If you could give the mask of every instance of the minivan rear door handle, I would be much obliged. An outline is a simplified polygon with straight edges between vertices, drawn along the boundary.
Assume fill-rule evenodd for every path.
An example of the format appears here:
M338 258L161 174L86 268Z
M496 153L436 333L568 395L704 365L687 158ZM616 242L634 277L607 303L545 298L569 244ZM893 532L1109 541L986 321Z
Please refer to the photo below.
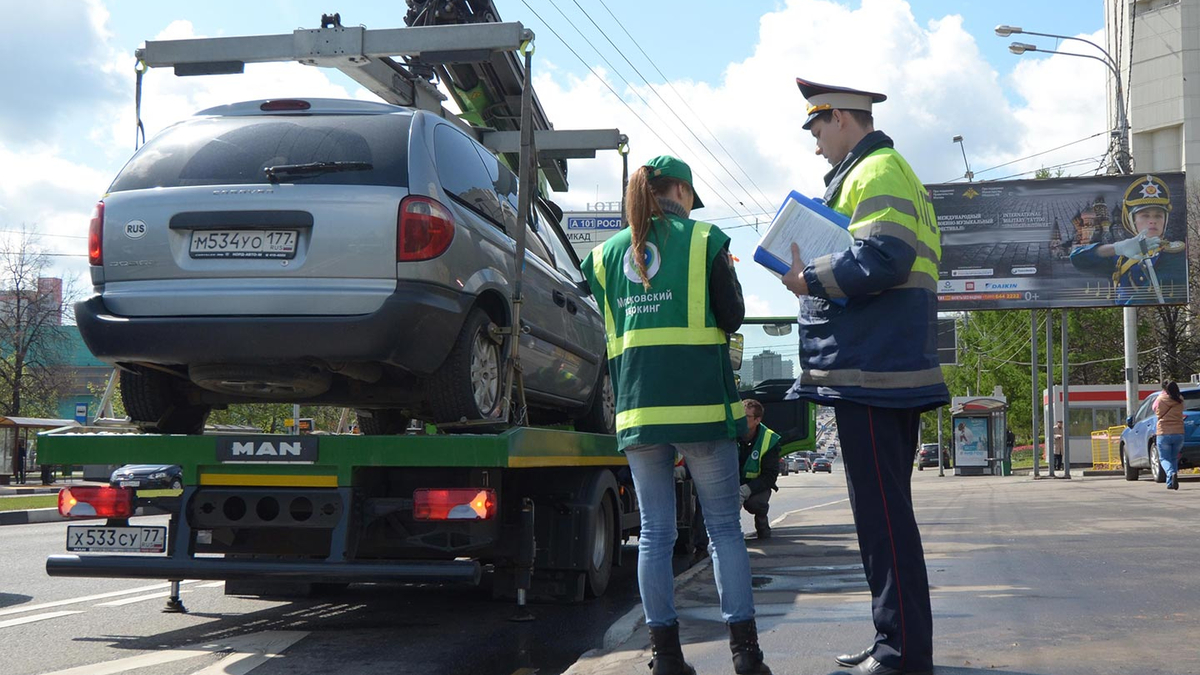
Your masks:
M566 299L565 295L562 291L558 290L554 290L552 294L553 298L555 304L561 307L566 304Z
M578 308L576 302L573 300L567 300L566 307L568 312L573 315L577 313Z

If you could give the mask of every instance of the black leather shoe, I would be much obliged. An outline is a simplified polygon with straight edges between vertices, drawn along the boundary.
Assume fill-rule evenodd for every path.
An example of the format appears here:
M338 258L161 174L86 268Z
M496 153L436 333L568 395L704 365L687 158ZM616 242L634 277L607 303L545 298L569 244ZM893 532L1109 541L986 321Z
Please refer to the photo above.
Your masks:
M867 658L854 667L847 671L837 671L829 675L932 675L934 671L930 670L913 671L915 670L902 670L887 666L877 661L872 657L868 656Z
M873 646L858 653L852 654L843 654L835 657L835 661L838 665L846 667L854 667L861 663L871 656L873 650Z

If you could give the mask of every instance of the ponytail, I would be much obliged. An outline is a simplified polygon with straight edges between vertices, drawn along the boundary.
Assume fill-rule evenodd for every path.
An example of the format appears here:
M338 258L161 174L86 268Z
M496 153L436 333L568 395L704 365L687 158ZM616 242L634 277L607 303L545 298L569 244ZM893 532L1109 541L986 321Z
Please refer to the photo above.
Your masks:
M633 173L629 180L626 191L626 218L631 230L633 263L645 290L650 290L650 283L647 274L645 255L645 244L653 218L664 216L649 178L650 171L649 167L641 166Z

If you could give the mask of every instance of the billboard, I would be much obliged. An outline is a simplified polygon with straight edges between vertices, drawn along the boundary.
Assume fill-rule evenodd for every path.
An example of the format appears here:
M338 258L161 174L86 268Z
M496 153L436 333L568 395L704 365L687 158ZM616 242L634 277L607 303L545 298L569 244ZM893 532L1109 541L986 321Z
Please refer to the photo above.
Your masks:
M581 261L597 246L615 234L621 229L622 220L620 211L586 211L564 213L561 223L563 232Z
M937 292L941 311L1181 304L1188 302L1186 238L1187 226L1185 183L1183 173L1143 174L960 184L926 185L936 213L941 236L942 254Z
M955 452L955 467L986 467L988 463L988 438L989 420L985 417L952 417L953 429L953 445Z

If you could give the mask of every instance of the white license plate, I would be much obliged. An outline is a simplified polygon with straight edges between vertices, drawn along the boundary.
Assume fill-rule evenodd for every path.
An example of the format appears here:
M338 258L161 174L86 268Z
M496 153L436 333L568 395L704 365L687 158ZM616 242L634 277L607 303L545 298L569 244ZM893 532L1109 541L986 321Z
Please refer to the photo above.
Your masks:
M141 482L138 480L119 480L119 487L139 487Z
M190 257L195 258L294 258L298 239L297 230L195 230L192 234L190 249Z
M167 528L163 526L138 527L134 526L119 527L85 526L68 526L66 550L74 552L120 552L161 553L165 551L166 535Z

